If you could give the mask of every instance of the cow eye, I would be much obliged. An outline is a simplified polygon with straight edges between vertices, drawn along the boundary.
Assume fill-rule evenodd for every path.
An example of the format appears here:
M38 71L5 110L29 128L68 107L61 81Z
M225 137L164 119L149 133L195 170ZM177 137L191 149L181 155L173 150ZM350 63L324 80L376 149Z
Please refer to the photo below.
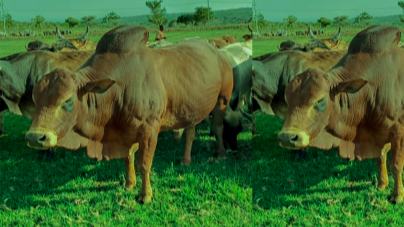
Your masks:
M327 100L325 95L323 98L318 101L317 102L315 106L316 109L320 112L324 112L324 110L326 109L326 105L327 101L326 103Z
M71 98L66 101L65 102L63 105L63 109L67 111L67 112L71 112L73 110L74 106L74 97L72 96Z

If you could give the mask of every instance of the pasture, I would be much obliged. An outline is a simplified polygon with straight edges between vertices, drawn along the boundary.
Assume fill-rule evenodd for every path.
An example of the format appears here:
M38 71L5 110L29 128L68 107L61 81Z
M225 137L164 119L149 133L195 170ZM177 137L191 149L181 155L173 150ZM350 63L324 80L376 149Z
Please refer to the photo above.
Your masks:
M308 157L303 160L293 155L291 151L278 146L277 133L281 130L283 122L277 117L260 114L255 117L257 134L253 138L253 153L252 157L253 163L252 174L253 202L253 223L257 226L404 226L404 220L402 216L404 209L403 205L393 205L387 201L393 187L393 177L389 172L389 187L384 191L376 190L377 178L377 165L375 160L369 160L349 162L339 158L336 150L325 151L309 148L307 152ZM295 39L289 37L284 38L253 40L253 57L276 51L281 42L291 39L304 43L308 38ZM354 36L344 36L342 40L349 42Z
M0 137L0 226L247 226L251 224L252 212L252 195L251 178L252 174L251 145L252 136L250 131L245 131L238 136L239 149L237 153L229 154L226 160L218 161L212 157L217 141L209 135L209 129L207 125L202 124L197 127L197 132L192 151L192 165L188 167L180 166L185 143L184 137L178 145L174 141L172 132L161 132L153 163L151 178L154 196L152 204L142 205L137 203L136 198L140 190L141 179L137 171L137 186L131 191L125 191L124 186L125 164L120 160L97 162L86 157L84 150L72 151L56 148L56 156L52 161L40 155L38 151L27 147L24 136L31 123L24 117L7 114L5 118L5 134ZM240 40L242 35L248 34L248 29L175 32L166 32L167 41L174 42L189 37L197 36L210 38L227 34L237 35ZM0 56L4 56L25 50L24 46L40 37L8 39L0 39ZM97 41L102 37L89 35L93 41ZM42 41L54 42L57 38L46 38ZM151 40L156 34L151 33Z

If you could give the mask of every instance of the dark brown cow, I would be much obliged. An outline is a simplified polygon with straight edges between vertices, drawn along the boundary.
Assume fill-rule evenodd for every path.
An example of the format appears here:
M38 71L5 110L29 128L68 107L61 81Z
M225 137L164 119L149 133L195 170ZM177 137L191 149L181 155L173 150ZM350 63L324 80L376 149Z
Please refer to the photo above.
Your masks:
M46 74L57 68L61 67L73 70L77 69L95 52L91 51L61 53L57 53L45 51L30 51L19 54L11 60L0 60L0 98L2 98L0 105L0 134L4 133L2 127L4 111L8 109L11 113L18 115L22 115L30 119L33 117L35 108L32 98L32 90L34 85ZM75 147L67 147L66 148L72 149Z
M404 79L404 51L397 46L401 38L401 32L398 28L391 26L372 26L358 33L351 42L347 53L337 65L328 72L316 69L309 69L292 80L286 89L286 100L288 104L288 114L282 129L278 136L281 146L294 149L308 146L311 140L315 138L320 131L324 130L346 141L344 147L349 152L353 152L351 159L361 160L375 157L379 166L378 189L384 189L388 184L388 177L386 165L386 152L391 148L390 169L394 177L394 186L391 198L392 202L402 202L404 193L402 182L402 173L404 161L404 106Z
M142 185L139 201L147 203L151 201L152 193L149 176L159 132L161 131L185 128L187 136L186 149L190 152L195 133L195 125L205 119L213 110L213 128L218 140L218 156L225 155L222 136L223 128L223 118L232 92L233 84L232 68L224 56L216 48L206 41L187 41L180 44L157 49L150 49L145 46L150 35L145 28L136 26L120 26L106 33L99 42L95 54L76 72L61 69L56 70L42 78L35 87L33 95L36 106L36 113L30 129L26 136L29 146L41 149L53 147L71 129L90 139L87 145L88 155L100 160L105 159L123 158L127 167L125 188L130 189L135 186L136 180L134 169L134 152L139 148L137 166L142 177Z
M35 40L35 41L30 42L26 48L27 51L38 50L47 50L51 51L52 48L50 44L39 40Z

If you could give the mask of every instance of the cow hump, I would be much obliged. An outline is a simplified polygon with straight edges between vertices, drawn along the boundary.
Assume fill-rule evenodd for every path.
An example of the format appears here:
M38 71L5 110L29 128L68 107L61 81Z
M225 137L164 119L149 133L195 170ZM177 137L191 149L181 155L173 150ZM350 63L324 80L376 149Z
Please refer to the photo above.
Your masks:
M380 25L375 25L377 26L372 26L358 33L352 40L349 46L348 53L356 53L360 52L373 53L377 53L382 51L389 50L398 49L398 44L401 39L401 31L396 27L392 26Z
M96 49L96 53L104 53L108 52L119 53L124 53L146 47L146 43L148 39L149 34L146 28L139 26L128 25L124 26L120 26L111 30L102 36L102 37L98 43Z

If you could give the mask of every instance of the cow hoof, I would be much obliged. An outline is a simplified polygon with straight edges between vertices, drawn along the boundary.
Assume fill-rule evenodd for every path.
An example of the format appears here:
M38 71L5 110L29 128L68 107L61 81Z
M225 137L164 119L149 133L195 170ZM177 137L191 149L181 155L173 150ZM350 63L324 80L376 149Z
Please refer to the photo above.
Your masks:
M403 195L395 195L393 194L390 198L390 202L393 204L401 204L403 201Z
M189 160L182 160L181 165L182 166L190 166L191 165L191 161Z
M382 191L386 189L388 184L389 183L378 183L377 188L378 191Z
M130 191L134 188L135 184L133 183L126 183L125 185L125 189L126 191Z
M152 197L150 196L140 196L137 201L138 201L138 203L144 204L148 204L152 202Z

